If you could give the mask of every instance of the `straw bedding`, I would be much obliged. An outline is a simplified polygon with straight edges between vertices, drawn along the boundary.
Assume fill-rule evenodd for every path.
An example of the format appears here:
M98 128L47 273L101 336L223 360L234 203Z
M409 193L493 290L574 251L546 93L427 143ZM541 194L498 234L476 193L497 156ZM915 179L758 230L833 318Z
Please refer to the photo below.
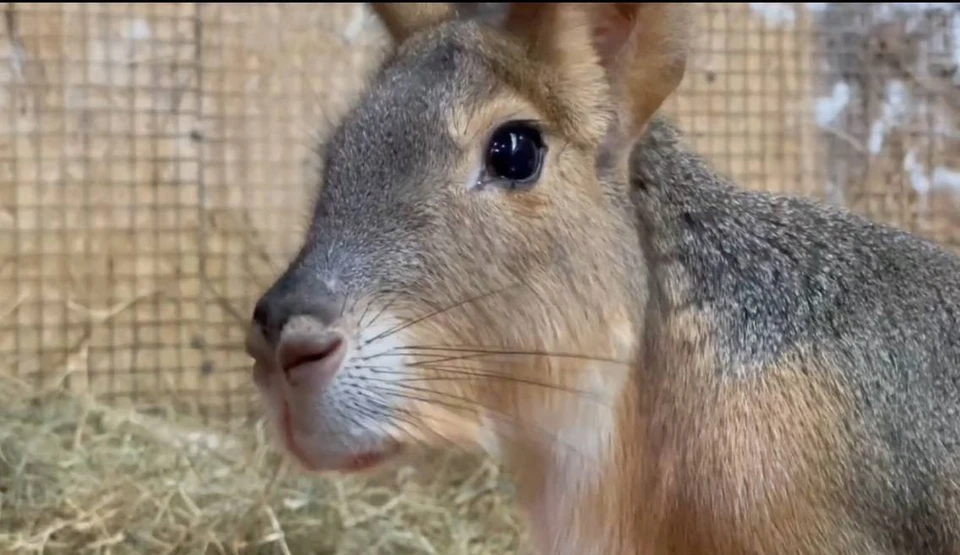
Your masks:
M512 502L512 491L494 463L466 454L431 455L384 469L371 477L310 477L277 453L261 425L220 435L186 422L174 422L169 415L155 417L106 406L60 391L38 393L6 378L0 390L0 550L5 553L128 553L377 554L496 554L523 553L525 533Z

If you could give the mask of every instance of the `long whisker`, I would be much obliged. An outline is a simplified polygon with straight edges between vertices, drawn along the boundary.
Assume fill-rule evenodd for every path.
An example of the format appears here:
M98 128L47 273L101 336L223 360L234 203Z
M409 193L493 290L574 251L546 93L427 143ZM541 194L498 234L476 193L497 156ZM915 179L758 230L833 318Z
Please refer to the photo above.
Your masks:
M384 431L381 426L368 425L360 419L365 419L375 423L377 421L365 412L363 406L356 402L348 402L347 405L351 409L348 411L339 411L341 416L345 418L350 423L375 436L382 434Z
M362 324L363 320L366 316L373 305L373 298L370 298L366 304L366 305L358 320L358 327L362 328ZM359 302L359 296L358 299L354 304L354 309Z
M450 356L438 354L426 354L398 353L399 348L391 348L384 351L363 357L359 357L355 360L366 361L389 356L394 357L403 356L408 358L412 356L421 357L434 357L430 359L422 359L415 361L419 364L426 363L437 363L463 361L490 356L484 353L479 354Z
M493 347L453 346L401 346L393 349L389 352L394 352L393 356L397 356L395 351L411 351L416 352L420 351L433 352L452 352L471 353L470 358L479 358L483 356L498 355L525 356L539 356L555 358L566 358L582 360L593 362L601 362L628 366L632 363L627 361L575 353L568 353L530 350L500 349Z
M353 366L352 368L369 370L372 374L399 376L414 376L396 381L410 383L420 382L465 381L487 379L504 381L546 388L582 396L609 407L597 394L586 391L504 374L474 371L460 368L426 366L430 370L457 376L452 378L441 376L423 377L418 373L379 366Z
M398 418L402 421L408 424L415 430L429 434L434 436L455 449L460 450L462 447L455 442L433 430L428 427L421 426L416 420L419 419L425 419L429 415L420 415L402 407L392 407L378 401L370 400L369 403L377 407L379 410L377 415L384 419L389 420L393 418L397 418L397 414L402 414L405 418ZM414 434L407 433L408 436L425 445L425 443ZM441 420L436 416L429 417L439 421ZM447 420L446 423L453 423L453 420Z
M366 324L362 324L362 321L358 324L361 329L374 325L389 309L396 301L396 300L400 298L401 294L400 292L395 292L394 296L386 303L384 304L376 315L372 318L370 322Z
M365 346L389 336L397 333L411 326L454 309L504 292L519 285L525 285L521 282L517 282L502 288L471 297L441 309L436 310L387 330L364 342Z
M413 356L423 357L427 356L438 357L424 362L428 363L441 362L452 362L491 357L500 355L509 356L538 357L564 359L570 359L609 364L627 367L631 366L631 362L627 361L575 353L562 353L546 351L505 350L499 350L492 348L478 348L407 346L390 348L385 351L357 358L358 361L368 362L382 357ZM445 352L469 353L464 355L444 357L441 353Z
M353 296L353 300L350 304L348 312L350 313L354 313L361 301L366 300L372 302L376 297L372 295L370 296L365 296L357 295ZM369 302L366 308L369 309ZM364 313L365 315L366 311L365 309Z
M401 291L387 290L382 290L376 295L370 297L363 312L357 322L358 327L362 329L373 324L389 307L402 293ZM365 324L362 322L370 310L376 303L380 295L386 295L391 293L395 296L384 306L382 306L380 310L369 323Z
M343 298L343 302L339 313L338 320L343 318L342 317L344 316L346 308L347 308L348 296L344 294Z
M384 421L389 422L399 428L394 420L400 420L412 425L416 430L421 428L414 422L401 418L394 414L389 414L383 410L389 408L384 404L372 398L365 398L363 403L347 401L346 405L349 407L349 411L338 411L346 420L374 436L379 436L385 434L393 439L397 439L394 433L378 423ZM381 412L372 414L366 405L371 405L381 407ZM399 430L411 438L417 439L417 435ZM358 418L363 418L372 423L369 425ZM403 413L402 409L394 412Z
M377 402L373 402L369 404L376 405L379 410L373 410L369 408L354 407L354 410L367 415L371 420L376 419L385 420L392 423L397 422L409 425L413 429L417 431L425 431L414 419L408 418L409 411L404 411L393 408L389 408L385 405ZM404 428L398 424L397 426L405 437L411 438L419 443L423 443L419 434L401 429Z
M478 408L485 412L493 413L523 427L533 426L554 444L560 445L584 458L592 460L592 458L574 446L562 440L548 430L531 422L512 416L492 407L487 406L479 402L443 392L439 392L398 383L382 382L376 386L380 391L413 401L417 401L436 406L442 406L458 410L465 410L475 413L479 412ZM419 397L415 395L411 395L409 391L426 393L427 394L466 402L467 406L459 405L449 401ZM400 388L398 390L382 386L390 386Z
M417 364L432 363L438 363L449 362L464 361L490 356L484 353L478 354L452 356L430 355L427 356L441 357L433 360L425 361L418 361ZM392 354L392 356L397 356L396 354ZM394 349L391 351L395 351L398 349ZM418 355L422 357L426 355Z

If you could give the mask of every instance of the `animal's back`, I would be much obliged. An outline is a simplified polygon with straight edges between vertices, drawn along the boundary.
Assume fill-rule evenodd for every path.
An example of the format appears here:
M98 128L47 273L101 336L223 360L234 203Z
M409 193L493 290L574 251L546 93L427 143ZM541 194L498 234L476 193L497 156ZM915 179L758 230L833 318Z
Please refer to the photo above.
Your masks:
M853 520L891 553L960 553L960 258L920 238L829 206L798 198L778 196L738 189L711 171L705 163L685 149L670 124L657 120L633 153L632 179L642 235L647 239L652 268L679 265L685 280L682 288L661 284L663 302L673 310L709 311L714 338L716 379L754 381L790 353L805 352L810 358L809 372L824 372L850 395L855 410L837 435L848 438L852 450L842 455L855 488L844 496L851 503L836 516ZM812 362L830 360L829 366Z

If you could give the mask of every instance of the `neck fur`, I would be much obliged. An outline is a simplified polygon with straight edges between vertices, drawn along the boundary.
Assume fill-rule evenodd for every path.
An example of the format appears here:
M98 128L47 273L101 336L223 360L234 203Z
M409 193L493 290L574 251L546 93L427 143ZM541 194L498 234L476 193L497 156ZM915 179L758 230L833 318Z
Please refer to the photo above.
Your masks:
M557 409L538 415L530 415L529 421L536 426L528 433L502 440L501 453L512 473L518 488L521 506L527 514L534 546L539 555L605 555L620 552L614 547L623 533L612 529L617 519L608 520L602 515L615 507L616 501L611 495L611 470L617 466L618 441L622 401L629 377L625 369L617 370L601 363L589 363L589 367L580 369L584 378L577 389L593 393L590 398L581 399L579 395L576 402L558 403Z
M643 331L641 315L646 305L646 274L640 270L633 272L630 292L619 297L619 310L587 326L589 335L556 342L569 346L561 351L588 353L608 360L552 359L546 367L538 369L538 376L551 375L568 388L532 403L519 403L519 412L525 431L502 433L495 433L498 454L510 470L518 489L520 504L527 515L534 547L539 555L625 555L634 553L637 544L631 536L628 516L633 509L624 505L631 502L632 470L626 470L635 440L637 400L635 394L636 364L642 357L639 347Z

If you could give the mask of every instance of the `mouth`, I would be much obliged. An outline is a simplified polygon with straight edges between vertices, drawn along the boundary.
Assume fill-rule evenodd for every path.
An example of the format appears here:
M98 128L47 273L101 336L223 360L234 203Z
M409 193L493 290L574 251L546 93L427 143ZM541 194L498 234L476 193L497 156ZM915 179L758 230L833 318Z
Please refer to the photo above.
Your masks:
M386 460L390 456L388 452L367 452L351 457L343 467L341 467L341 471L352 472L360 472L372 469L378 466Z
M384 449L373 451L366 451L352 455L344 459L340 459L330 464L320 464L307 455L300 447L294 437L289 407L285 402L282 412L282 428L285 446L290 454L308 471L316 473L326 472L356 473L376 468L398 453L401 449L399 444L394 443Z

